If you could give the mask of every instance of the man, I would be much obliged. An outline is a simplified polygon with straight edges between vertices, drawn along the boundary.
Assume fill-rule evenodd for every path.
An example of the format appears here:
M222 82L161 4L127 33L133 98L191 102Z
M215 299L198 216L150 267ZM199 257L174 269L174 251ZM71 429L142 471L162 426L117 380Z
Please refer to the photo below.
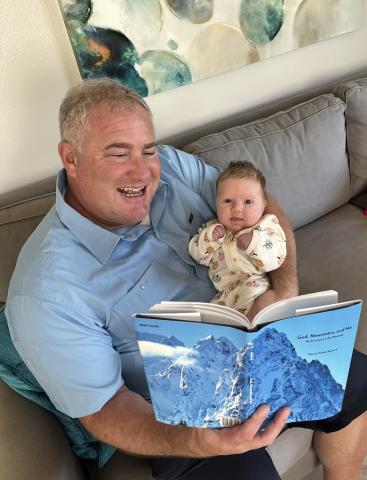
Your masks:
M157 146L150 112L144 101L133 92L108 79L84 81L69 92L60 109L61 139L59 152L64 168L58 178L56 208L51 210L23 248L10 287L6 313L14 345L57 409L74 418L79 418L80 422L95 438L126 452L151 458L153 474L160 479L219 479L229 472L232 479L275 479L279 477L264 447L272 443L280 432L290 410L283 408L265 431L259 429L268 412L267 406L260 406L253 416L240 426L220 430L179 427L162 424L154 419L137 344L130 315L162 300L209 300L215 295L205 268L195 264L188 255L188 242L199 226L214 215L216 169L205 165L197 158L169 147ZM356 478L365 451L361 439L367 422L364 414L340 432L327 435L319 433L315 444L324 463L326 479ZM258 299L253 311L273 301L297 293L294 240L289 224L275 201L269 198L267 210L277 215L288 239L288 259L271 277L273 288ZM359 407L360 411L353 410L355 418L367 408ZM342 428L336 421L328 429Z

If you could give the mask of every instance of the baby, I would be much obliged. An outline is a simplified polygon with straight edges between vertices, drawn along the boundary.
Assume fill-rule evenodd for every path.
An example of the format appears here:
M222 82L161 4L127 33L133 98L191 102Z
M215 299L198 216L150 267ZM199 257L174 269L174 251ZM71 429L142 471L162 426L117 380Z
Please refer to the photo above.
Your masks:
M269 288L270 283L267 272L277 269L284 261L286 254L286 238L276 216L271 214L264 214L266 203L266 181L263 175L252 163L245 161L232 162L217 178L217 192L216 205L218 218L210 221L201 228L198 233L194 235L189 244L190 255L199 263L209 267L208 274L218 292L211 302L229 306L245 314L249 311L255 299Z

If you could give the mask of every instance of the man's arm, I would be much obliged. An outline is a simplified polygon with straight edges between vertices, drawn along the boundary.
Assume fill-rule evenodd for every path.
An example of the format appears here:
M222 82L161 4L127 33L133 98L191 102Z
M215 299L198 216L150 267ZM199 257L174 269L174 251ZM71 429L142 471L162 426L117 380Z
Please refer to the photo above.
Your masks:
M287 242L287 255L281 267L269 273L272 287L267 291L256 299L248 315L251 318L266 306L279 300L291 297L298 295L297 259L296 258L296 245L293 230L284 212L274 198L268 194L267 197L267 206L264 213L276 215L283 230L286 236Z
M151 405L140 396L123 386L111 400L98 412L79 419L82 425L96 438L121 450L131 454L147 456L172 456L202 458L219 455L236 454L270 445L280 433L289 414L289 408L280 409L275 418L264 431L258 432L268 412L268 408L264 406L259 407L250 419L239 426L220 429L190 428L182 426L166 425L155 420Z

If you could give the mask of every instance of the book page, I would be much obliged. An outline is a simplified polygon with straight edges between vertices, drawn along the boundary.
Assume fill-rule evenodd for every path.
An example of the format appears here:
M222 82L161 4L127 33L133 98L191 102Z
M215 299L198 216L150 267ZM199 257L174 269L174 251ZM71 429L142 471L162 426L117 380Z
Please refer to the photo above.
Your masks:
M296 315L305 315L322 311L325 311L339 309L344 308L348 306L356 304L361 302L361 300L352 300L354 301L350 301L342 302L334 304L319 306L310 307L306 308L301 308L296 310Z
M197 311L187 312L178 311L173 313L171 312L168 313L164 312L158 311L156 312L140 314L135 314L134 317L139 318L146 318L167 319L171 319L187 321L198 322L202 322L201 313Z
M255 316L252 322L244 315L233 308L212 303L200 302L191 302L165 301L154 305L148 310L152 313L157 312L167 314L171 314L171 319L180 319L179 313L184 312L200 312L200 317L196 321L226 325L238 326L250 331L255 329L258 325L272 322L284 318L295 316L297 309L323 306L331 304L336 304L338 300L338 295L336 291L332 290L318 292L302 295L278 301L266 307ZM194 316L191 320L195 321Z
M243 314L232 308L222 305L212 303L198 302L186 302L164 301L159 304L153 305L149 310L150 312L171 313L172 315L171 319L178 319L177 313L182 312L200 312L200 321L204 322L211 323L244 327L247 329L251 329L251 323Z
M326 305L335 304L338 302L338 293L332 289L327 291L317 292L298 296L278 301L266 307L257 314L253 319L252 326L254 327L260 324L270 323L280 319L292 317L296 315L296 309L315 307L322 307Z

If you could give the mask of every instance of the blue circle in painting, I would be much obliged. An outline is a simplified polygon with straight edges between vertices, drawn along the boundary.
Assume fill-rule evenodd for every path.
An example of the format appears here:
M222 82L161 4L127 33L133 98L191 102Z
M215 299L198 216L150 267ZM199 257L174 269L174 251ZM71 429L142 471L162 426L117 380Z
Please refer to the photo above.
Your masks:
M140 66L139 70L140 74L145 80L148 86L149 94L154 94L177 87L184 84L191 83L192 77L189 67L176 55L170 52L155 50L150 50L143 53L140 58Z
M65 14L68 20L76 20L83 23L86 23L91 14L92 10L92 4L91 0L63 0L62 4L63 3Z
M249 41L258 46L265 45L273 40L278 33L284 21L284 0L243 0L241 1L239 18L242 31Z
M214 8L213 4L213 0L184 0L186 1L178 0L165 0L167 5L176 16L181 19L186 20L192 23L197 24L201 24L206 22L210 20L213 14L213 10Z

